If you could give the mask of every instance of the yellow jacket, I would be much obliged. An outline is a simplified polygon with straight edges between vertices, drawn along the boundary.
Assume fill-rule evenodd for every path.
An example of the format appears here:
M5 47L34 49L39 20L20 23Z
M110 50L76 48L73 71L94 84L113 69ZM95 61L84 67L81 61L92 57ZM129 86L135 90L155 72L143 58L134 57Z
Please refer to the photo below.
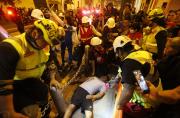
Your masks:
M26 40L25 37L25 33L24 33L14 38L9 38L3 41L9 43L16 49L20 56L20 58L17 64L15 78L14 76L14 80L22 80L28 78L39 78L42 76L44 69L45 71L46 66L46 62L48 61L50 53L49 52L50 49L49 46L48 46L42 50L38 50L33 48Z
M145 35L143 36L142 47L143 49L148 51L152 53L157 53L158 52L157 45L155 37L157 33L163 30L166 30L164 28L160 26L155 26L157 27L153 28L151 33L147 35Z

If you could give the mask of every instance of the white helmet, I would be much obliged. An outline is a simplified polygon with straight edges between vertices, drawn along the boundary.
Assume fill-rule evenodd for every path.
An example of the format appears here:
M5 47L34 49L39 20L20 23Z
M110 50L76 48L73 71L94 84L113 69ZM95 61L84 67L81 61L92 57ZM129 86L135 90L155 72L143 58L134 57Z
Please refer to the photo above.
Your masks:
M109 18L106 23L106 25L109 27L107 28L111 28L110 29L115 27L115 22L114 18Z
M82 23L89 23L90 19L86 16L83 16L82 19Z
M102 44L102 40L98 37L93 37L90 42L90 43L92 46L96 46Z
M43 19L44 17L43 12L39 9L34 9L33 11L32 9L31 16L37 19Z
M62 17L64 18L64 14L63 13L59 13L60 14L57 16Z
M128 43L133 41L128 37L124 35L122 35L117 37L116 37L113 43L113 47L115 52L117 51L115 50L119 47L123 47Z

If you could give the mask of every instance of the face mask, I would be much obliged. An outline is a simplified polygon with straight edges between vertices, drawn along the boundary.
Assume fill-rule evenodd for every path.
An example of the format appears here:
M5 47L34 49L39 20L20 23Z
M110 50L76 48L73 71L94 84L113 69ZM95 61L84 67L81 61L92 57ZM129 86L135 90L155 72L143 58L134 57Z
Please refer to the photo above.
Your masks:
M135 33L135 31L131 29L130 28L130 33Z

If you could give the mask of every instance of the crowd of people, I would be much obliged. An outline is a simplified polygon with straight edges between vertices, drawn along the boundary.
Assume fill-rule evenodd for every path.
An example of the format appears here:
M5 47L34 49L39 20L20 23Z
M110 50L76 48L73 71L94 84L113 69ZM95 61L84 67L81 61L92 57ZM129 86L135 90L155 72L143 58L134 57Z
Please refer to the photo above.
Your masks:
M118 81L122 87L122 91L120 96L115 98L117 102L115 108L116 111L123 111L123 118L176 118L180 117L179 109L180 109L180 59L180 27L179 10L176 11L170 10L166 19L163 9L158 8L151 10L148 14L141 10L136 14L130 4L125 4L125 8L122 14L122 18L116 14L119 12L114 8L111 2L104 12L103 21L99 20L99 25L94 25L93 17L85 16L81 16L80 23L73 13L71 14L59 13L57 14L51 10L44 13L39 9L32 10L31 15L35 21L32 27L18 36L7 38L0 43L0 117L7 118L49 118L50 109L46 109L46 113L42 116L38 112L42 112L48 103L48 95L49 87L54 86L58 89L62 87L55 77L56 71L61 72L68 66L79 67L82 63L83 56L86 52L86 47L89 46L88 55L88 63L85 67L87 71L80 73L85 75L86 81L79 85L72 97L71 102L64 114L59 116L66 118L70 118L76 108L80 108L87 118L93 118L93 101L101 98L105 95L108 88L107 85L112 75L118 74ZM144 78L143 84L147 84L148 91L143 93L134 73L135 70L139 70ZM61 63L57 58L57 53L61 53ZM53 62L58 68L50 68L49 66ZM65 58L66 46L68 49L68 59ZM56 45L60 45L60 50L56 50ZM45 70L48 70L48 74L44 75ZM47 83L43 82L48 79Z

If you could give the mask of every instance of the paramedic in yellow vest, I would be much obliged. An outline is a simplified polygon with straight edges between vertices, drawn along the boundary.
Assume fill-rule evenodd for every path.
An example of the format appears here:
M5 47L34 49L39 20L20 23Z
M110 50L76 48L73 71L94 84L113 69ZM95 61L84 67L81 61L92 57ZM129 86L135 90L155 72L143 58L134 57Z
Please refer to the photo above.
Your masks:
M17 118L27 118L21 114L23 114L31 118L38 118L38 106L46 104L48 100L48 87L41 81L41 77L46 67L46 63L49 57L49 45L52 45L54 41L58 38L58 27L52 20L44 19L35 21L33 26L26 32L22 34L15 37L5 39L4 41L0 43L0 101L0 117ZM51 77L52 79L50 85L59 86L59 83L55 80L54 73L51 73Z
M148 16L147 20L148 18L148 22L150 29L151 27L151 33L148 34L143 37L142 46L143 49L148 51L154 54L155 54L155 58L162 58L163 54L163 52L165 45L167 37L167 33L164 27L165 27L166 23L165 25L165 17L163 13L163 10L158 8L156 9L154 9L149 12Z
M141 49L137 45L132 43L132 40L128 37L124 35L123 35L116 37L116 38L113 43L113 47L116 54L119 58L122 63L120 66L122 72L121 73L122 78L121 81L123 87L122 92L120 96L120 98L116 98L118 102L116 108L117 106L117 110L123 110L124 114L122 115L126 115L127 112L124 110L127 109L126 105L130 102L134 104L137 104L141 106L146 110L144 111L143 111L138 115L141 115L139 117L143 118L142 114L145 114L143 112L148 111L152 108L156 106L154 103L149 103L141 93L141 91L136 88L140 87L137 85L137 81L133 73L134 70L140 70L145 78L146 80L150 80L150 81L159 85L158 79L159 81L159 79L155 73L156 72L153 65L152 54L148 52ZM130 113L129 111L128 116ZM132 107L131 111L133 109Z

